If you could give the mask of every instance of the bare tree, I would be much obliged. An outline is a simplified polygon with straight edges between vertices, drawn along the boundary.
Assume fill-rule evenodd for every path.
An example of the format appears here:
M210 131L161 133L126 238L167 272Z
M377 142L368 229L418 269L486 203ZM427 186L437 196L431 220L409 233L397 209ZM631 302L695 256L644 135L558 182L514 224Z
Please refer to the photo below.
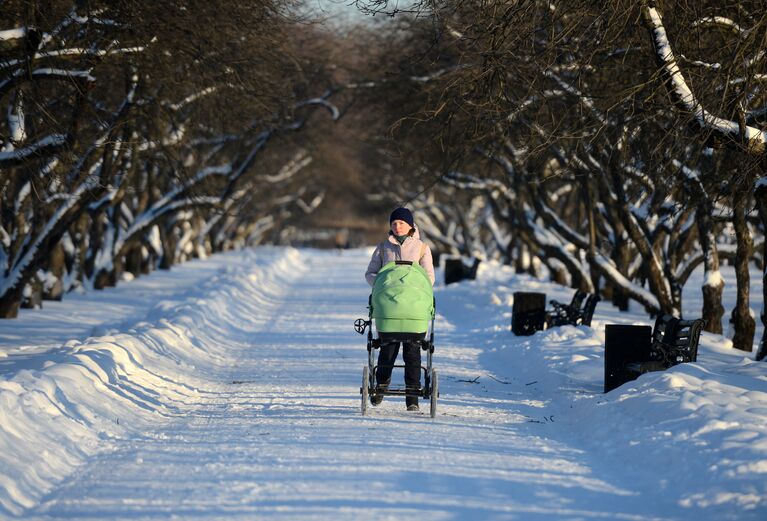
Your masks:
M307 54L289 35L301 24L289 2L267 0L246 5L236 2L215 5L194 0L168 5L128 0L117 2L52 2L7 2L10 27L0 29L0 102L6 104L8 117L2 124L0 230L2 246L0 272L0 317L15 317L24 288L46 271L61 279L68 268L84 283L99 288L116 283L129 259L135 273L149 269L148 254L163 268L186 256L197 235L211 230L204 222L223 209L236 207L228 202L249 185L260 206L269 207L271 198L282 206L300 200L260 186L278 166L262 159L264 148L277 136L302 130L311 113L319 108L337 118L340 114L328 99L335 93L319 57ZM243 219L227 234L236 235L251 223Z
M560 278L563 265L571 284L608 293L619 303L629 297L654 312L682 312L682 287L701 263L705 272L703 290L707 329L720 332L722 315L719 258L737 258L740 301L734 312L735 346L750 350L746 270L751 259L765 257L748 246L754 232L765 229L743 210L753 206L753 193L746 189L763 173L765 102L765 17L759 2L665 2L665 15L648 2L531 2L481 2L422 1L408 9L418 15L402 21L381 58L401 80L389 106L397 138L413 145L405 152L414 159L412 171L429 172L422 185L439 177L456 189L480 194L501 231L494 234L510 243L522 243ZM381 0L365 3L370 12L394 14L395 4ZM735 245L722 232L737 229ZM507 261L514 262L515 248L507 248ZM481 159L491 158L497 167L488 169ZM455 202L477 200L455 197Z

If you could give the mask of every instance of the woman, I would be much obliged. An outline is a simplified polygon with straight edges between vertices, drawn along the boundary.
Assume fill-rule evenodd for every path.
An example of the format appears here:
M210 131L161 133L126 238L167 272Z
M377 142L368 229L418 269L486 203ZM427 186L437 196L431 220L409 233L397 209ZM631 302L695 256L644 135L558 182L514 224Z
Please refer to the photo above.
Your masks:
M400 260L416 262L424 268L433 286L435 279L431 249L419 237L411 211L403 207L394 210L390 216L390 230L388 238L377 246L372 256L365 275L367 281L372 287L380 269L389 262ZM380 348L376 378L378 389L386 390L390 383L392 368L398 355L400 342L396 341L386 342L385 334L380 334L383 342ZM419 343L414 342L403 342L403 357L405 364L405 384L408 389L420 389L421 356ZM406 396L406 404L408 411L418 411L418 396ZM383 395L374 393L371 398L372 405L379 405L383 399Z

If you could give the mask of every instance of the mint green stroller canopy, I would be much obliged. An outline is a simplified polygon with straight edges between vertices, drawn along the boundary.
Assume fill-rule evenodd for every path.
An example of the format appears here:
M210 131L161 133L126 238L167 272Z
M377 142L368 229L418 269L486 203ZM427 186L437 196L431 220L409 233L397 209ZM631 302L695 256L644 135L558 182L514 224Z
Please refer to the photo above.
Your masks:
M371 316L375 321L377 331L387 333L425 333L428 329L428 324L434 316L434 301L432 284L426 272L419 264L406 261L393 261L383 266L378 273L373 288L371 300Z

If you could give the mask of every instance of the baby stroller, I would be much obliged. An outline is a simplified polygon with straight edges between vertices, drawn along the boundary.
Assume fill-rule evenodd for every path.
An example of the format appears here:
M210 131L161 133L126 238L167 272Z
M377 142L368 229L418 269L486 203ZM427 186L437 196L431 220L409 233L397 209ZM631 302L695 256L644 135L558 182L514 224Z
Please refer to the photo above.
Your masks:
M435 302L432 286L428 276L419 264L409 261L393 261L383 266L377 275L372 293L369 298L369 316L367 320L361 319L356 320L354 325L357 332L364 335L367 329L368 364L363 369L362 385L360 389L361 397L361 413L365 416L371 395L417 396L430 400L430 415L433 419L437 413L438 385L437 371L432 367L432 357L434 350L434 332ZM376 380L376 361L375 352L382 344L395 341L415 343L420 345L421 350L427 352L427 364L419 369L424 373L423 386L419 388L378 387ZM376 337L373 333L373 321L375 320ZM405 367L401 363L389 367Z

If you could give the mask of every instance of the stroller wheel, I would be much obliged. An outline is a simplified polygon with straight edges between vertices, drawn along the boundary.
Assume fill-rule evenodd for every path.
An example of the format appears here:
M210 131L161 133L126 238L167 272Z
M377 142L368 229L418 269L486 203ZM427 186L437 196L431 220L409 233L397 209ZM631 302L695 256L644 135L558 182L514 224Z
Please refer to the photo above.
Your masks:
M363 416L366 415L367 406L369 395L369 370L368 366L364 366L363 371L362 385L360 390L361 396L361 413Z
M430 408L430 414L431 418L435 418L437 413L437 401L439 393L438 382L438 377L436 369L432 369L431 376L431 385Z

